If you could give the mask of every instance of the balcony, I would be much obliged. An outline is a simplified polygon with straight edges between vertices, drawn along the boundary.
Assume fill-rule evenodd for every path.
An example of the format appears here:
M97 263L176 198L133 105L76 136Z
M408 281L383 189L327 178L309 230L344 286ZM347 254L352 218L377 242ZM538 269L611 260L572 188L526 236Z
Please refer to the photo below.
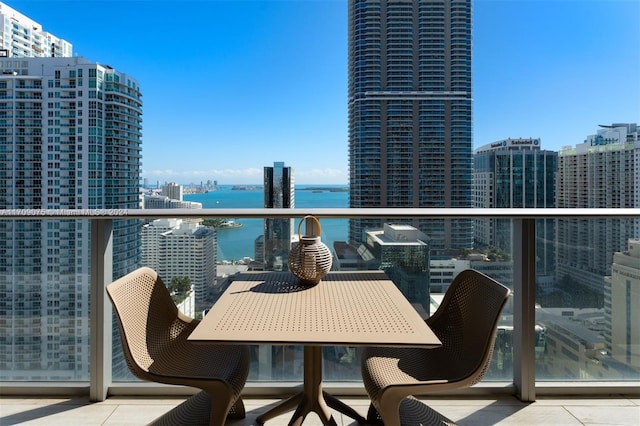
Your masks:
M94 419L99 424L146 424L174 409L179 411L181 402L195 393L194 389L142 383L115 369L120 357L111 319L111 307L105 297L104 288L111 280L112 264L120 254L113 251L113 236L124 220L150 220L160 218L198 219L203 217L262 222L263 218L290 219L312 214L320 219L326 229L331 222L384 217L386 221L462 219L475 221L496 220L509 223L512 245L507 257L476 263L513 288L514 296L499 339L503 347L495 353L493 368L481 383L469 389L422 399L432 407L458 424L592 424L597 423L636 424L640 410L640 385L637 328L620 329L614 319L623 306L634 303L633 298L619 302L620 293L613 283L616 277L606 278L602 308L592 309L575 306L564 309L536 305L543 293L535 291L548 285L536 270L549 242L538 233L550 222L557 224L564 220L572 227L585 223L592 234L606 221L629 221L637 227L640 213L634 209L306 209L95 210L3 210L0 219L0 231L5 239L15 239L18 233L35 229L60 241L61 228L75 221L75 233L90 232L91 244L87 245L88 237L76 240L76 251L90 252L90 266L79 263L67 273L42 270L41 277L48 284L46 301L30 286L30 278L16 273L23 263L13 262L13 270L0 272L4 302L0 316L2 345L7 345L16 334L25 336L25 344L33 346L29 318L37 316L39 331L51 327L65 331L58 344L78 346L71 359L63 355L43 369L41 360L28 359L28 354L16 354L11 364L17 368L19 361L22 372L2 371L0 386L0 425L27 422L52 424ZM302 381L295 369L301 362L300 351L290 347L264 378L252 370L244 392L248 415L244 421L228 421L236 425L254 424L256 416L270 407L274 401L292 394ZM357 353L350 353L347 348L325 360L325 388L365 415L368 403L359 376ZM442 282L437 283L432 273L432 303L445 289L450 276L443 266ZM75 314L65 315L53 308L71 301L85 304ZM626 356L614 358L605 348L612 346ZM545 325L546 342L541 346L540 323ZM26 302L18 304L11 292L24 295ZM334 240L347 240L347 233L327 236ZM287 423L288 414L266 424ZM639 289L628 287L623 294L637 295ZM61 282L47 282L46 275L56 275ZM24 308L31 300L37 308L32 312ZM629 345L619 346L621 331ZM344 416L338 424L355 424ZM83 282L87 283L86 300L82 298ZM568 250L555 243L553 252ZM47 342L41 339L36 346L46 349ZM600 319L608 316L608 331ZM6 352L0 362L9 366ZM585 270L592 285L593 272ZM225 245L225 239L219 236L218 245ZM623 316L633 318L634 312L626 312ZM314 424L313 414L305 424ZM591 255L600 247L589 247ZM625 261L617 260L625 268L629 266ZM67 369L76 362L79 367Z

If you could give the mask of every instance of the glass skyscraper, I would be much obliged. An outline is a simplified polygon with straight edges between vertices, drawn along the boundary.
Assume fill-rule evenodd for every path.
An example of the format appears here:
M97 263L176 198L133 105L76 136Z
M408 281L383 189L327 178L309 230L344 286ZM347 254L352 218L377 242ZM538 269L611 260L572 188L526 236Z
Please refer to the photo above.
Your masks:
M288 270L287 262L293 235L293 219L265 218L264 227L264 270ZM273 167L264 167L264 208L295 208L295 194L293 174L293 169L282 162L274 162Z
M535 138L517 139L508 138L482 146L474 152L474 208L555 208L555 190L558 155L555 151L541 150L541 141ZM513 251L512 219L487 218L489 219L476 219L474 232L476 248L496 247L508 253ZM549 276L555 274L555 221L551 219L539 219L536 224L536 266L538 274Z
M350 208L386 207L447 208L470 208L472 204L472 105L471 82L471 0L418 0L412 1L368 0L349 0L349 130ZM461 248L471 248L473 243L472 221L463 219L424 220L411 223L428 236L433 253L454 252ZM350 221L349 239L353 244L363 241L366 230L380 228L384 219L355 219Z
M0 209L99 210L106 212L140 208L139 181L141 158L142 98L137 80L111 67L81 57L40 58L0 59L0 150L3 160L0 165ZM0 380L86 380L89 375L89 329L91 228L88 220L8 220L0 222L0 310ZM113 222L113 275L116 279L141 265L140 220L116 218ZM114 359L114 370L127 367L121 360Z

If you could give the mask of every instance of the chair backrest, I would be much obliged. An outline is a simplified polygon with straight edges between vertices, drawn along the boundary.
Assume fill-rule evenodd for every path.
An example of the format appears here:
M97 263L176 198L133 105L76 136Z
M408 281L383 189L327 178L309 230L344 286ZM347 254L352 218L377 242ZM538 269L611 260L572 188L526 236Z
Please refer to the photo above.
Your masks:
M446 369L446 376L451 382L460 381L466 386L479 382L488 367L493 350L497 328L501 312L511 293L509 289L491 278L477 271L469 269L458 274L447 291L439 308L426 322L443 343L439 355L444 361L441 368Z
M176 330L182 323L176 320L179 314L177 308L164 284L156 272L152 268L142 267L113 282L107 286L106 291L114 306L119 326L121 340L126 360L133 374L140 378L146 379L145 375L167 342L171 341L182 330Z

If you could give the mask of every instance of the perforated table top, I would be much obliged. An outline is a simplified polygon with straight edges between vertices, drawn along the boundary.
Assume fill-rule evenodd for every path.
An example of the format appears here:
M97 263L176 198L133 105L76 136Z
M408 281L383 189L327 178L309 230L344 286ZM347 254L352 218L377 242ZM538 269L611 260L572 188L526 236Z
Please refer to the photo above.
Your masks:
M300 285L298 279L289 272L264 272L239 274L189 337L193 341L254 344L291 344L369 346L411 346L432 347L439 346L440 342L408 301L383 272L331 272L316 285L311 287Z

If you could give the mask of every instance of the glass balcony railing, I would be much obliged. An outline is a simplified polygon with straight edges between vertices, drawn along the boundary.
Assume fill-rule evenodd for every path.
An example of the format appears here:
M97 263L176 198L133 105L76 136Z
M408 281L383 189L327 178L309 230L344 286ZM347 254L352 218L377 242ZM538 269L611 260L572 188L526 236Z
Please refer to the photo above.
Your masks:
M298 222L308 213L320 218L322 239L333 253L333 270L383 269L424 318L435 311L452 279L463 269L474 268L513 288L514 295L504 310L489 371L477 389L507 389L526 401L544 392L625 393L640 386L640 212L632 209L351 209L334 208L244 209L199 209L96 210L0 210L0 393L61 382L81 388L89 386L92 400L102 400L120 386L143 386L127 371L104 287L114 279L141 265L154 267L173 290L182 312L198 318L213 306L233 274L249 270L285 270L289 242L282 247L265 226L267 217L271 227L296 239ZM255 346L247 393L302 381L302 348L294 346ZM362 388L358 347L324 347L324 381L355 393ZM448 251L430 236L420 231L431 220L447 226L448 221L472 223L475 247ZM180 290L172 280L177 275L189 278L189 291ZM363 219L368 225L359 238L348 233L361 227L349 225Z

